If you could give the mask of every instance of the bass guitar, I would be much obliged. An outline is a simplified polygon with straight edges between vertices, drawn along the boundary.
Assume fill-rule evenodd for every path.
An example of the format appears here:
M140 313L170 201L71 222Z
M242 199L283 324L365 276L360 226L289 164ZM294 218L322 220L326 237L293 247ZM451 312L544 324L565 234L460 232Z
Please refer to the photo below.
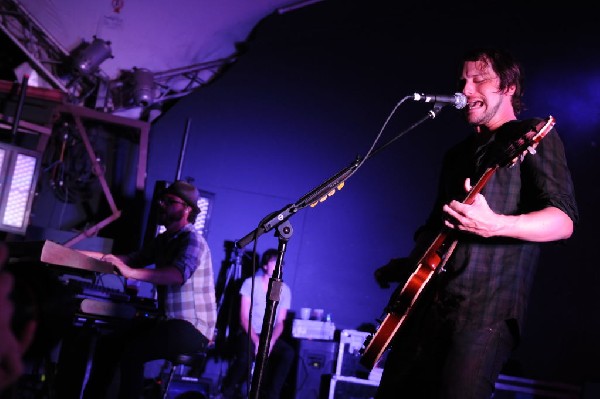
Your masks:
M366 337L360 352L361 356L360 363L368 369L375 367L389 346L392 339L403 326L427 285L438 271L443 269L443 266L451 256L457 242L450 229L443 229L437 236L419 259L415 269L403 286L398 286L392 295L385 309L376 331ZM535 154L535 148L554 126L555 122L554 117L550 116L538 123L528 131L510 143L498 161L484 171L483 175L469 191L462 202L466 204L472 204L476 196L484 187L499 167L511 167L528 154Z

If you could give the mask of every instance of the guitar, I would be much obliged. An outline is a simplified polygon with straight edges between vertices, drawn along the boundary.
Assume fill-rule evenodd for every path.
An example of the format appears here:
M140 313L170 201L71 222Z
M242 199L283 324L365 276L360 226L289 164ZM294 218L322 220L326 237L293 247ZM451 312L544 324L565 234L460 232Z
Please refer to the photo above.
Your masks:
M377 364L389 345L392 339L402 327L427 285L438 270L443 270L443 266L451 256L457 242L450 229L443 229L437 236L419 259L415 270L403 286L398 286L392 295L385 309L379 325L374 333L366 337L361 352L360 364L371 370ZM470 190L462 202L466 204L472 204L476 196L484 187L498 168L514 166L518 161L523 159L527 153L535 154L535 148L555 125L555 118L550 116L511 142L503 152L501 158L485 170L482 176Z

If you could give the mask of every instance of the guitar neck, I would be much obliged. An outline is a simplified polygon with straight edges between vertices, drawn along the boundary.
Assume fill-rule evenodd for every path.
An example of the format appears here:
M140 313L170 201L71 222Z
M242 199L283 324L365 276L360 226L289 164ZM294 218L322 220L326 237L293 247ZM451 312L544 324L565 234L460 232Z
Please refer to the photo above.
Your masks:
M463 201L463 203L468 204L472 204L474 200L476 195L480 193L483 188L488 182L490 178L491 178L498 168L497 164L496 166L488 168L474 186L469 191L466 197Z

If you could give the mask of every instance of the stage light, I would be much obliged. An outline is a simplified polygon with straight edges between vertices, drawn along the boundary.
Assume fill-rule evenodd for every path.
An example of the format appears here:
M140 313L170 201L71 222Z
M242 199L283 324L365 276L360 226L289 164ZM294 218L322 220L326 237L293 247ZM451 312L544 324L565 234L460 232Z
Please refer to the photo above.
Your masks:
M27 228L37 180L40 167L40 154L36 152L0 143L0 183L2 188L0 191L0 230L15 233L24 234Z
M147 106L153 103L155 91L154 74L147 69L141 68L133 68L133 98L136 105L141 106Z
M202 235L207 236L209 228L209 222L211 214L214 198L214 194L199 190L200 196L197 204L200 209L200 212L197 217L194 224L196 228Z
M75 69L85 75L91 75L97 70L102 62L109 58L113 58L109 41L105 41L94 36L94 40L85 47L85 41L73 55L73 60Z

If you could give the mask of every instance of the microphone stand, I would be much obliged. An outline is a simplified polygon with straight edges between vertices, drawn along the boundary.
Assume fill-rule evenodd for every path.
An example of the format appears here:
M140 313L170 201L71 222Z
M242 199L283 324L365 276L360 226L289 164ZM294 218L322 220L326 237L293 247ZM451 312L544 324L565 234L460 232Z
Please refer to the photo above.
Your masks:
M370 158L374 155L388 146L398 139L424 122L429 119L434 119L446 104L437 101L424 117L413 124L403 131L398 134L387 142L376 149L366 156L365 159L366 160ZM406 99L411 97L405 97Z
M273 275L269 281L266 309L263 322L255 364L250 393L252 399L258 399L265 363L268 356L268 349L272 332L276 308L279 301L282 284L282 264L288 241L292 234L293 228L287 220L299 210L307 206L313 207L327 199L344 186L345 182L364 162L402 136L427 120L435 118L446 104L437 101L427 115L403 131L383 145L372 151L363 159L359 156L349 165L299 199L298 201L268 215L261 220L258 227L236 242L236 246L241 249L265 233L277 226L276 236L279 240L278 257Z
M289 221L286 221L278 226L276 234L279 240L278 255L273 273L269 281L267 293L267 304L259 341L259 346L255 363L250 394L254 398L258 398L266 359L269 355L268 350L270 344L272 333L272 328L275 317L277 307L280 300L283 283L282 278L282 268L283 260L287 246L287 242L293 233L293 229Z

